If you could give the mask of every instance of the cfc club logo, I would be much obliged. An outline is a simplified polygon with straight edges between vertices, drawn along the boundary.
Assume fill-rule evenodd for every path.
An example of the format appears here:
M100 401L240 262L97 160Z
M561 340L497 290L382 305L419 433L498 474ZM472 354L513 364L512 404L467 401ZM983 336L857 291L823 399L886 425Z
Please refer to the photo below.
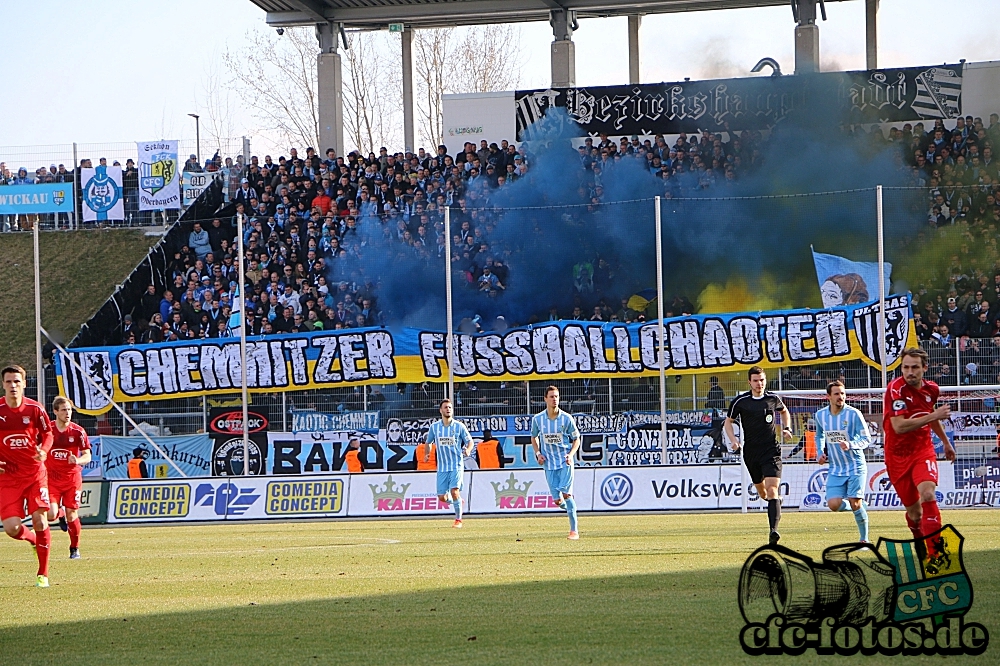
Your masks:
M738 588L738 605L745 622L739 637L744 652L751 655L800 655L812 648L817 654L862 655L979 655L987 650L990 634L984 625L966 620L973 603L972 583L962 563L963 537L949 524L940 530L918 541L880 540L877 546L859 543L843 544L827 548L819 561L780 545L761 547L748 557L741 571Z
M169 151L152 155L149 163L141 162L139 166L140 176L140 188L153 196L168 185L174 178L177 172L177 162Z
M621 506L628 502L632 495L633 491L633 485L630 479L625 475L620 473L616 473L609 476L603 481L600 492L602 500L608 505L615 507Z

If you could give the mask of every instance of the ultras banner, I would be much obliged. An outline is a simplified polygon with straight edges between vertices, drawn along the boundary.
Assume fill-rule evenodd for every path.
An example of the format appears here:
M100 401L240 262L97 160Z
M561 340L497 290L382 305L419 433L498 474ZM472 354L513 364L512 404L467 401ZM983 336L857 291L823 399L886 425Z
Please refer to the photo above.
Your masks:
M768 312L686 316L664 320L664 367L672 375L746 368L753 365L784 366L857 359L879 368L878 301L819 310L804 309ZM251 338L247 353L247 380L250 391L261 392L332 388L369 383L447 381L445 332L409 328L398 331L370 328ZM659 371L659 323L629 324L559 321L497 333L455 334L454 375L460 381L538 380L656 375ZM99 385L117 401L155 400L233 392L241 383L239 340L224 338L160 344L71 350L74 364L57 354L58 388L84 413L97 414L110 410L110 404L93 385ZM887 364L892 368L906 344L916 344L909 296L893 296L886 300L886 336Z
M708 130L713 132L769 129L796 114L837 114L839 121L850 124L945 119L961 115L962 65L937 65L926 67L824 73L806 76L763 77L583 88L523 90L515 93L516 124L518 142L531 138L526 132L553 107L563 108L581 136L606 134L611 136L692 133Z

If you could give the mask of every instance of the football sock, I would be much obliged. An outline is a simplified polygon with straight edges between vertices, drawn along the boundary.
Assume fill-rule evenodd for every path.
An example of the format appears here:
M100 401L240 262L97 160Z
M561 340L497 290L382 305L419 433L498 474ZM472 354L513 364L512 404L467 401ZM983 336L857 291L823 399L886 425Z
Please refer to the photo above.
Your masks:
M458 499L452 499L452 506L455 514L456 520L462 520L462 501L461 497Z
M906 514L906 521L908 526L911 531L912 535L915 540L920 540L922 537L920 525L918 522L914 521L910 518L909 514Z
M853 512L859 531L861 541L868 541L869 523L865 502L863 500L858 509Z
M43 532L36 532L36 552L39 564L37 575L48 576L48 568L51 538L51 532L47 526Z
M850 505L846 500L842 500L839 509L838 507L838 511L845 511L849 509Z
M70 540L70 548L78 548L82 525L78 516L76 519L68 523L68 532Z
M570 530L576 533L578 524L577 521L577 511L575 499L571 497L565 498L564 503L569 516Z
M938 505L936 500L921 503L922 515L920 527L923 535L927 536L941 529L941 516Z
M36 544L36 537L34 532L28 529L23 525L23 524L19 526L17 535L12 538L18 540L22 540L26 541L33 546Z
M774 499L770 500L767 500L767 508L770 530L775 531L780 521L781 515L781 510L780 499Z

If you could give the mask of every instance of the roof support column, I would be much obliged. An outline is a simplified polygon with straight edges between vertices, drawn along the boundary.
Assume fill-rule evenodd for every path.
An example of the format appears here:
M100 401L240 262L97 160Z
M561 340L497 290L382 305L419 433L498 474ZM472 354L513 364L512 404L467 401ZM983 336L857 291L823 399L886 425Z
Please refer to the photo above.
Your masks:
M412 49L413 31L411 27L406 26L401 34L402 48L401 60L402 64L402 83L404 134L404 152L409 153L414 152L415 135L414 128L414 101Z
M865 0L866 6L866 68L869 70L874 70L878 68L877 47L877 19L879 4L879 0Z
M319 137L320 145L316 147L318 153L325 156L327 150L333 147L338 157L343 155L344 142L343 119L342 67L342 60L337 48L338 31L334 23L321 23L316 25L316 33L320 48L317 64Z
M551 45L551 60L552 88L570 88L576 86L575 71L575 45L572 39L572 32L579 27L573 11L559 9L550 11L550 24L553 30L554 40Z
M642 17L641 15L628 15L628 46L629 68L629 84L640 84L640 58L639 35Z
M795 48L795 74L801 74L819 72L819 34L816 22L816 10L817 0L797 0L792 3L797 23L794 34Z

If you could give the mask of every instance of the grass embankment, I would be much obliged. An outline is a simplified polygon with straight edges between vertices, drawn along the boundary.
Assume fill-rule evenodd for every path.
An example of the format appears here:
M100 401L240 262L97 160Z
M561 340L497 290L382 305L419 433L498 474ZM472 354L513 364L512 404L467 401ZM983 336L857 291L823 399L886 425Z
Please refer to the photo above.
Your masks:
M42 232L39 239L41 274L42 326L66 343L78 332L81 325L87 321L147 254L149 248L159 240L159 236L146 236L143 230L121 229L66 232ZM33 373L35 365L34 338L35 332L32 245L32 233L9 233L0 235L0 362L21 364Z

